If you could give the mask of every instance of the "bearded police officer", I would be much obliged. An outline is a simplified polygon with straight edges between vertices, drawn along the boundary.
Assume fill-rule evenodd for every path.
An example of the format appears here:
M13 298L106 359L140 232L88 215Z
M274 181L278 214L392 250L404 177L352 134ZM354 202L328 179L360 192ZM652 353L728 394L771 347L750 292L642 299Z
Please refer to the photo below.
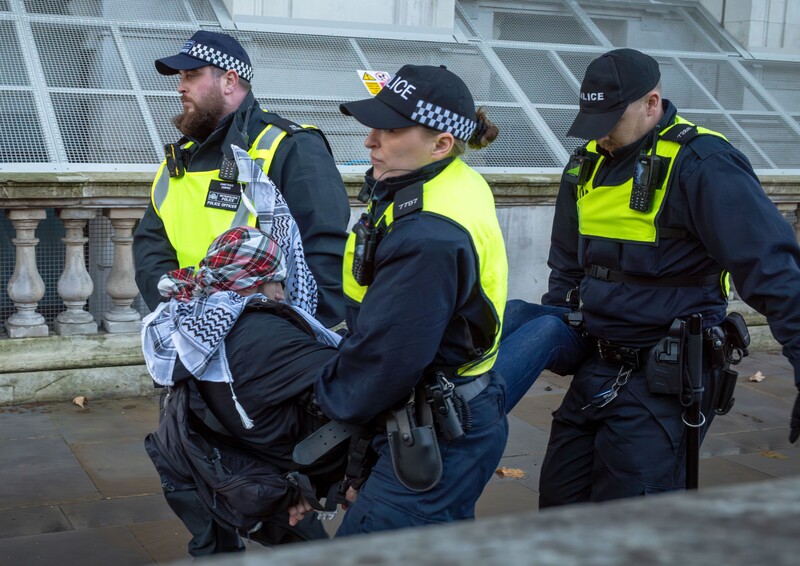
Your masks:
M567 293L579 288L583 328L574 324L571 337L548 316L543 318L546 330L534 318L524 327L529 339L545 337L550 348L553 335L561 335L560 351L540 363L563 362L563 352L579 352L575 337L582 332L592 341L591 353L580 363L561 406L555 413L540 481L540 507L649 494L684 488L687 433L694 426L701 438L715 414L731 408L722 387L734 384L736 375L727 368L732 358L746 350L746 333L735 316L726 317L729 272L742 299L764 315L794 369L800 387L800 248L792 228L765 194L746 157L719 134L681 119L672 103L662 98L659 65L653 58L629 48L607 52L590 63L581 86L580 110L567 135L592 140L577 150L563 174L557 201L548 263L552 270L543 305L567 307ZM800 431L800 409L794 405L792 442ZM696 406L700 411L693 419L686 406ZM521 376L503 372L506 379L513 382ZM501 341L501 357L512 355Z
M214 238L232 226L258 223L241 194L231 144L241 147L259 164L281 191L299 227L307 262L316 281L319 294L317 318L330 327L345 317L341 283L341 265L350 205L324 135L313 126L300 126L262 109L250 90L254 71L249 56L237 40L226 34L200 30L192 36L177 55L155 61L156 70L163 75L181 75L178 85L183 111L172 120L183 136L178 142L165 146L165 158L152 186L152 200L135 234L134 245L137 284L148 306L153 310L161 300L156 285L163 273L179 268L196 266Z

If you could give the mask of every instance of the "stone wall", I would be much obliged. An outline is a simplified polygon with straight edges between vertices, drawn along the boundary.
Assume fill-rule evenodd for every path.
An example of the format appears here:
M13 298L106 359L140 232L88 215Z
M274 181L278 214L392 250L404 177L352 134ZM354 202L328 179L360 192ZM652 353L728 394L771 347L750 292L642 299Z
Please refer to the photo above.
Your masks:
M0 334L0 404L69 399L79 394L96 397L148 394L153 391L140 351L140 314L132 306L136 294L131 251L131 230L147 205L151 175L134 173L36 174L9 174L0 183L0 206L16 230L16 236L3 245L16 251L17 261L7 287L0 289L0 294L7 294L16 311L5 322L5 332ZM548 273L546 263L558 177L554 175L494 174L485 175L494 191L501 227L505 236L510 267L509 297L538 301L546 289ZM39 315L36 308L44 292L34 259L39 241L35 236L36 227L46 209L54 209L67 229L63 242L67 257L57 291L67 309L49 327ZM800 201L800 177L763 177L764 188L796 229L800 229L797 212ZM744 312L750 324L754 350L778 349L762 317L738 300L730 308ZM113 249L113 267L103 280L88 278L85 263L86 249L102 245ZM88 241L83 235L87 219L99 215L106 217L114 229L109 242ZM344 175L355 219L364 207L354 199L362 183L359 175ZM92 319L84 307L98 291L110 297L109 307Z

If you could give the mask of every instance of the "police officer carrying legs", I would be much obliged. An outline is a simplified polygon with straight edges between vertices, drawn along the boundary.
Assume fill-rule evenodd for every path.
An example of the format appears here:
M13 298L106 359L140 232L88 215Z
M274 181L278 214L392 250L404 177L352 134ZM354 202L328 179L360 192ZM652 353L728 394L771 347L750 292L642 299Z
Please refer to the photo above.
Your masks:
M183 136L179 142L165 145L165 158L153 184L151 202L135 233L133 249L135 257L137 286L149 307L153 310L162 299L157 290L158 279L165 273L175 269L197 265L216 236L233 226L257 224L256 216L249 211L242 196L231 144L245 149L282 192L302 237L305 255L319 291L318 320L331 327L344 319L344 307L341 292L341 263L349 214L348 198L326 141L321 131L312 126L300 126L260 107L251 90L254 71L248 54L236 39L226 34L200 30L188 40L178 54L156 60L156 69L163 75L180 75L178 87L184 111L172 120Z
M490 189L484 179L459 158L467 146L480 149L496 138L497 130L480 108L476 113L473 97L463 81L444 67L404 65L374 98L342 104L340 109L371 129L365 141L372 163L361 195L369 209L355 226L345 253L344 277L349 335L342 341L338 356L326 365L314 389L322 410L336 420L364 424L381 415L387 428L372 443L379 458L336 535L345 535L474 517L474 505L501 458L508 433L502 380L493 370L507 290L507 259Z
M767 317L773 334L783 345L800 386L800 250L794 232L764 192L746 157L720 134L695 125L679 116L673 104L661 97L660 70L655 59L632 49L617 49L590 62L580 89L580 110L568 135L593 140L577 150L564 172L556 205L549 262L552 272L543 304L565 306L569 290L579 287L585 331L597 341L598 347L578 368L569 389L555 416L540 479L540 507L605 500L683 488L685 484L685 444L689 427L699 427L700 437L707 430L715 409L722 414L731 404L718 393L732 376L726 367L733 353L746 351L746 332L734 317L726 317L729 271L741 298ZM692 419L686 409L703 395L698 416ZM796 405L793 420L800 432L800 415Z

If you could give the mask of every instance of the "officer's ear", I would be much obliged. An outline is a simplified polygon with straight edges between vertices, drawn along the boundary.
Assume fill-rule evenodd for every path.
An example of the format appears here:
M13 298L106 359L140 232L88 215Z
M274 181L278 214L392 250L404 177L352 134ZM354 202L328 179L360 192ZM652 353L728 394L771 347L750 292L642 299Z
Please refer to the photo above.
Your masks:
M659 91L660 90L656 89L645 95L645 100L647 115L651 116L659 112L661 108L661 96Z
M449 155L453 148L455 143L455 140L452 134L443 132L436 135L432 155L435 160L443 159Z
M239 77L236 71L232 70L227 70L222 76L220 82L223 88L224 94L230 94L235 92L239 82Z

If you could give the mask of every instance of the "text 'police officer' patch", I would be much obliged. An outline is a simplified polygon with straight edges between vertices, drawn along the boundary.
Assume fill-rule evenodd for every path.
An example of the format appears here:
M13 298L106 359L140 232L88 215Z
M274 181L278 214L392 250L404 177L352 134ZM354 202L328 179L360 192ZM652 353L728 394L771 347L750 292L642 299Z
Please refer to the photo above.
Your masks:
M205 207L234 211L238 209L241 199L241 190L239 184L235 183L216 180L211 180L209 187Z

